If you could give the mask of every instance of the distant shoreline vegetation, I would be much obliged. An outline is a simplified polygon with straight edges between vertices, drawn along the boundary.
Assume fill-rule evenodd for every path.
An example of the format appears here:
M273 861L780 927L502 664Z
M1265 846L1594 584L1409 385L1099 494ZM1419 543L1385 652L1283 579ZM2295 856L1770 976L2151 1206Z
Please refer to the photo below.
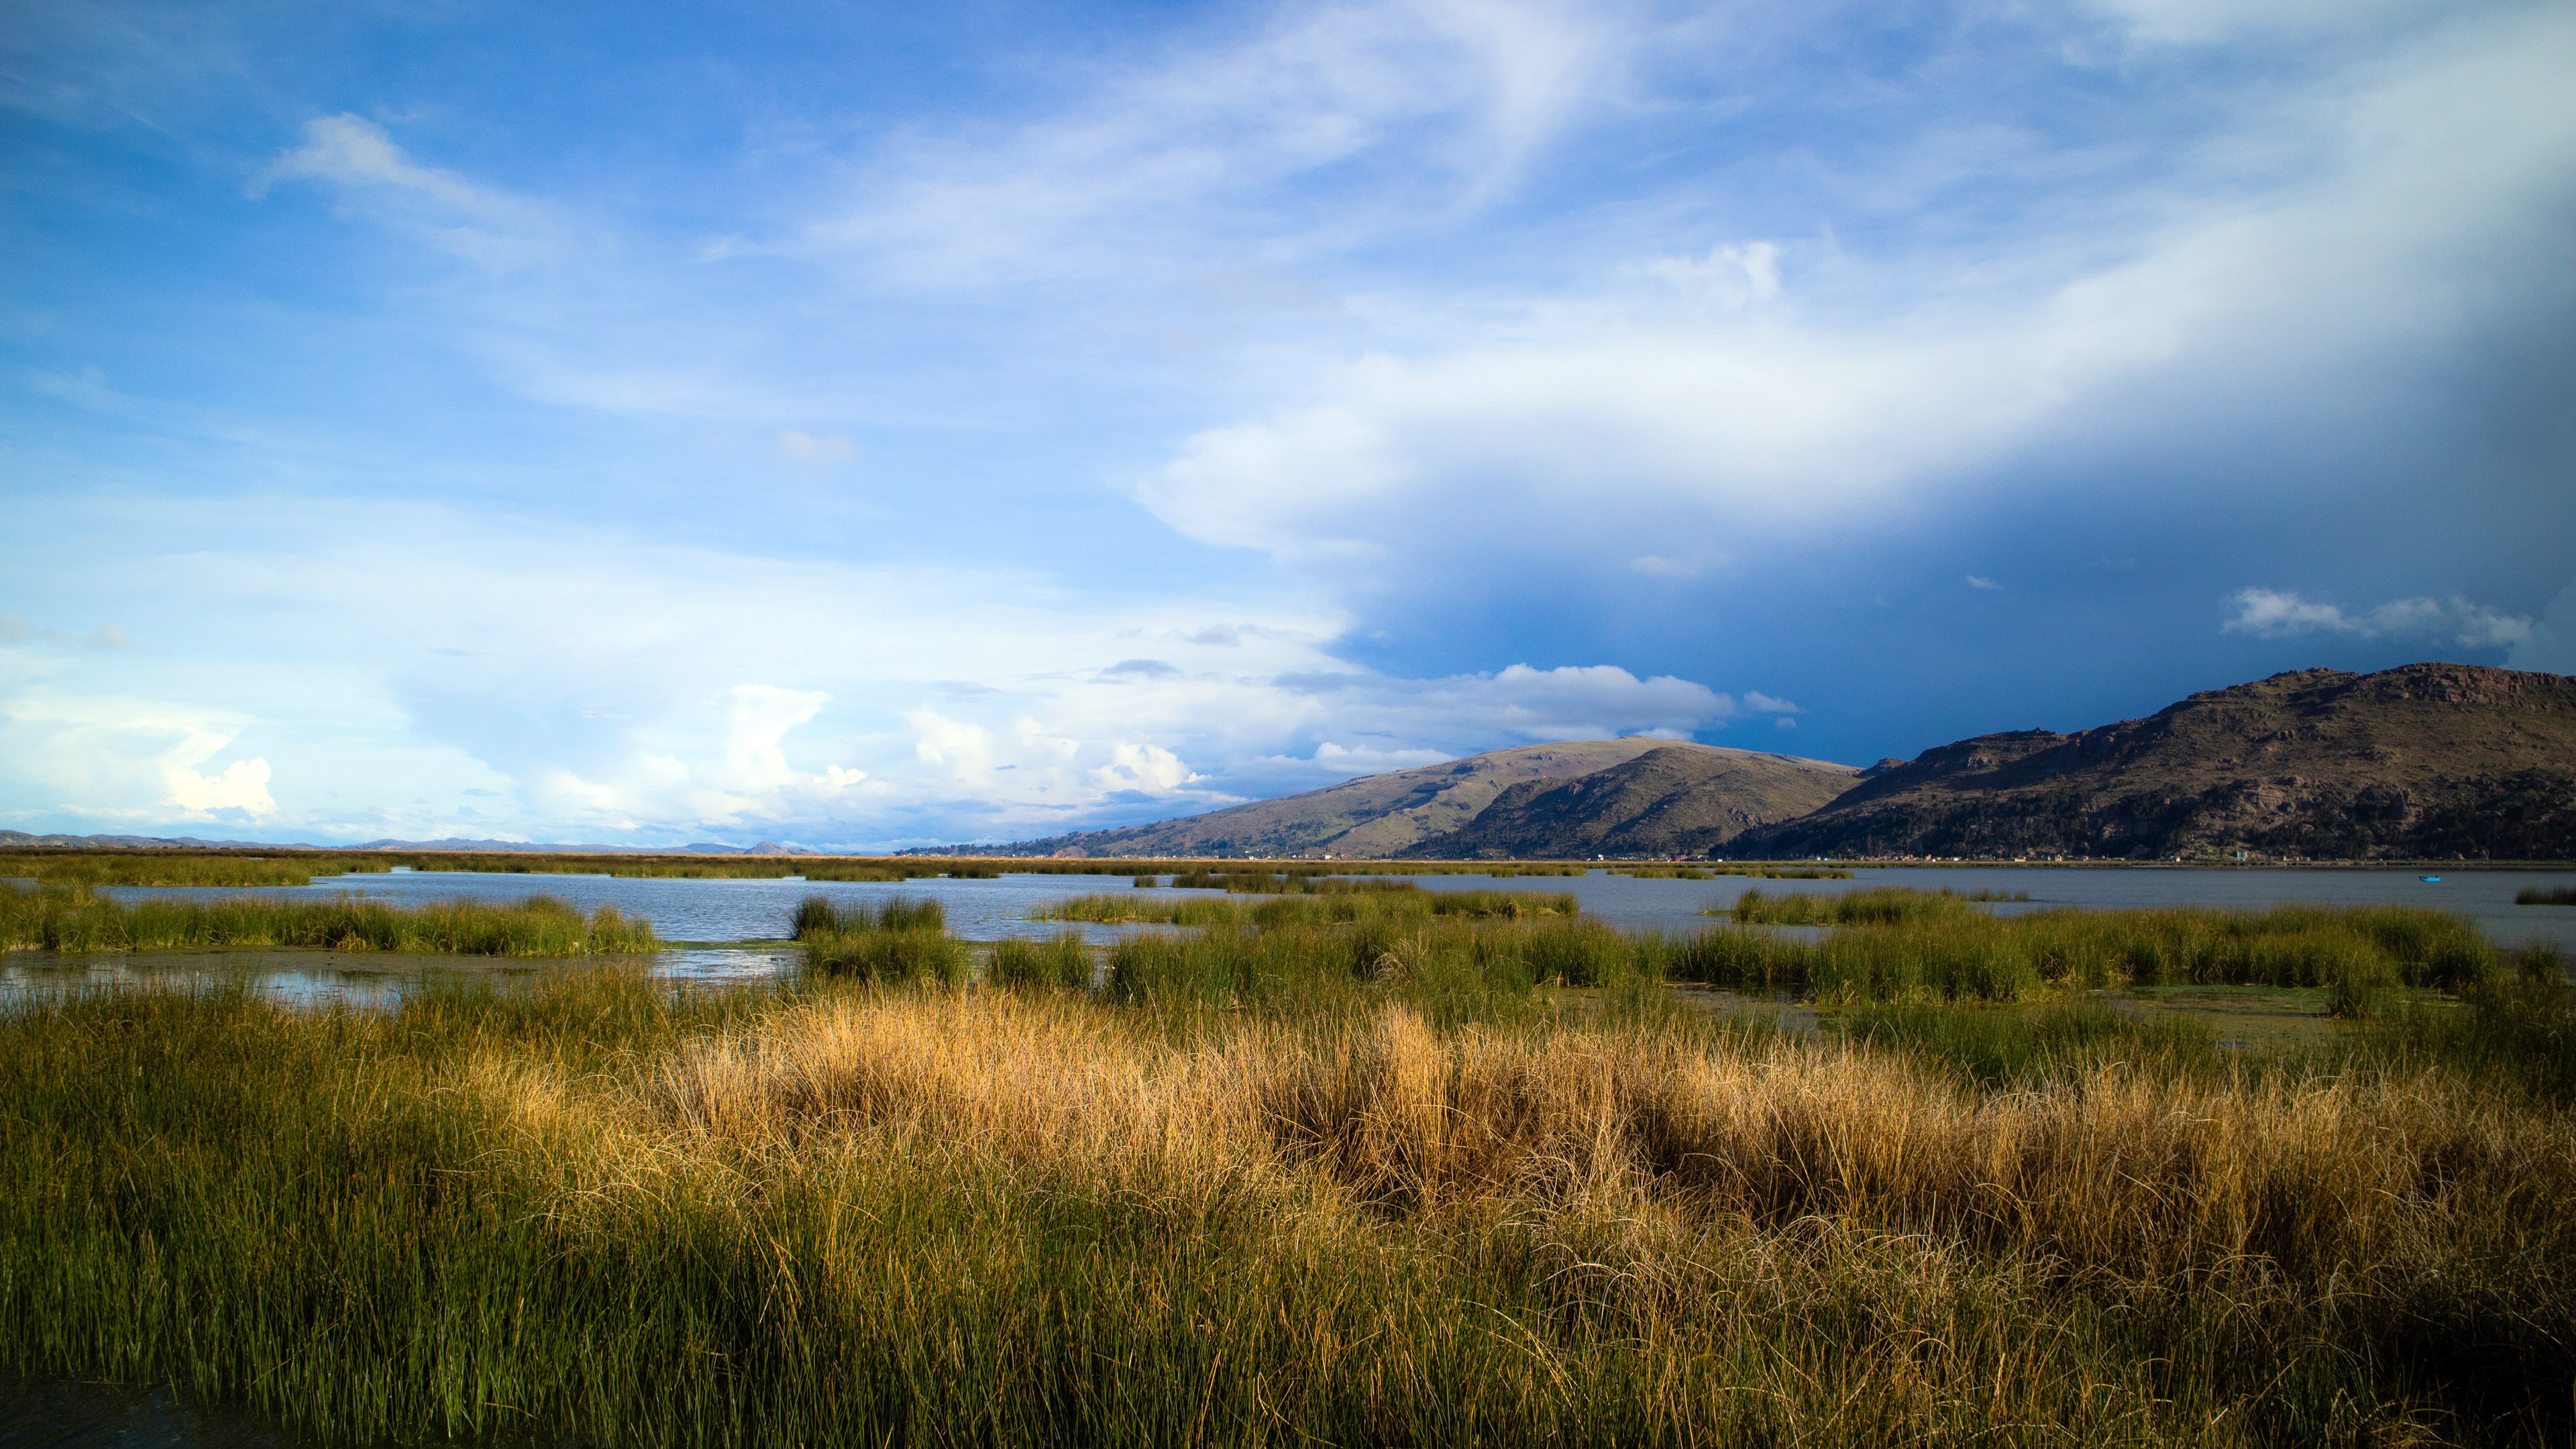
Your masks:
M299 899L245 895L211 899L115 901L83 887L48 886L29 889L0 883L0 949L34 949L73 953L224 947L324 948L343 951L547 958L642 954L660 949L651 923L604 905L588 915L553 897L535 896L509 903L446 901L404 905L346 897Z

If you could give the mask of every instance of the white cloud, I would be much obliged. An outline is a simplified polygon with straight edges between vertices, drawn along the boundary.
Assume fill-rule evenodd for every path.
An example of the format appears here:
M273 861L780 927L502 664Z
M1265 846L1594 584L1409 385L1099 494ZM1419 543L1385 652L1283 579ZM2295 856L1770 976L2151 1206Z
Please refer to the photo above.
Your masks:
M194 734L85 743L27 723L69 689L0 673L0 707L24 716L0 742L0 815L104 804L172 818L221 808L255 812L268 827L326 838L504 833L547 840L689 840L757 833L852 845L1034 836L1134 815L1136 795L1175 815L1267 790L1543 740L1654 732L1685 738L1790 707L1786 701L1608 665L1534 667L1411 679L1351 665L1331 652L1346 623L1337 613L1244 592L1142 600L1073 590L1026 573L764 558L516 520L478 522L414 503L221 501L161 505L86 582L147 621L162 647L138 662L80 651L11 652L19 667L72 672L149 667L176 707L89 708L87 716L203 720ZM224 637L257 636L256 656L205 653L215 621ZM361 558L327 544L353 535L396 541ZM254 728L262 745L254 762L218 753ZM209 547L215 518L258 549ZM412 601L435 595L443 607L425 622Z
M300 146L281 155L254 179L249 194L260 199L281 181L308 181L328 184L353 205L363 197L368 212L423 244L492 269L518 269L544 260L560 249L558 229L539 207L473 183L455 172L418 164L376 124L356 115L343 114L309 120ZM550 312L560 308L561 299L547 296L539 306Z
M2176 179L2124 199L2118 221L2042 211L2011 238L1966 255L1861 256L1822 240L1721 248L1703 263L1650 260L1576 281L1555 295L1473 296L1408 312L1403 330L1314 369L1286 400L1195 433L1133 486L1141 503L1185 535L1359 578L1442 553L1470 567L1537 534L1563 547L1629 547L1613 557L1675 559L1670 540L1822 529L1932 500L2018 448L2116 416L2129 389L2193 387L2219 397L2221 378L2306 377L2364 356L2398 356L2456 332L2484 301L2461 280L2505 261L2526 266L2533 222L2576 172L2576 98L2558 74L2576 39L2569 12L2533 9L2464 21L2370 70L2336 74L2178 164ZM1736 286L1737 307L1676 307L1680 283Z
M1773 299L1782 290L1779 273L1780 246L1771 240L1719 246L1702 258L1657 257L1635 268L1638 274L1662 283L1691 300L1735 308L1747 307Z
M1206 271L1211 229L1238 230L1257 214L1284 228L1263 251L1290 254L1351 233L1349 212L1300 222L1270 209L1302 178L1367 157L1408 177L1388 201L1410 223L1424 211L1471 206L1509 190L1525 166L1590 101L1612 94L1642 34L1621 7L1530 0L1397 0L1379 4L1282 5L1257 29L1182 47L1100 83L1093 95L1040 122L901 142L867 168L863 202L809 228L807 247L868 254L872 272L931 287L982 287L1064 276L1187 275Z
M1802 712L1798 706L1789 701L1772 697L1758 691L1750 691L1744 697L1745 709L1758 713L1790 715Z
M254 183L254 195L262 194L279 180L326 179L343 185L384 186L415 192L460 210L479 211L495 208L498 200L454 173L414 163L379 126L359 116L344 114L313 119L305 124L303 144L275 160Z
M1966 576L1966 582L1972 589L1992 591L1999 591L2003 587L1997 580L1971 574Z
M2224 623L2222 632L2242 632L2269 639L2316 632L2349 634L2359 637L2441 638L2467 648L2494 648L2523 643L2533 637L2532 619L2508 615L2455 595L2447 599L2419 597L2390 601L2351 615L2335 604L2309 600L2297 592L2248 587L2234 596L2235 615Z
M1169 750L1161 746L1120 741L1112 746L1110 763L1091 772L1103 792L1116 793L1135 791L1166 796L1201 778Z
M801 464L829 464L849 461L856 455L851 439L841 434L817 435L796 431L782 431L776 436L778 455L785 461Z
M1348 746L1328 740L1318 743L1312 756L1304 763L1337 775L1358 776L1412 768L1441 763L1456 757L1436 749L1389 749L1366 745Z
M14 775L20 790L32 785L79 813L107 817L205 821L227 813L254 821L276 814L278 807L270 792L271 767L266 757L235 758L210 773L202 769L242 735L247 721L223 713L149 701L70 694L40 685L0 700L0 757L12 761L0 780Z

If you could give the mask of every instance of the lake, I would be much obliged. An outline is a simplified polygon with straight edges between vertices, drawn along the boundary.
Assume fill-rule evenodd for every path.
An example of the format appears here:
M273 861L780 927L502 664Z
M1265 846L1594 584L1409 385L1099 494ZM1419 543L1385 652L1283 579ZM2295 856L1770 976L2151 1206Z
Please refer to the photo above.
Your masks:
M2576 887L2576 871L2472 870L2427 885L2412 871L2356 869L2245 869L2028 867L1858 867L1854 880L1643 879L1596 870L1582 877L1413 876L1431 891L1492 889L1572 892L1587 913L1617 927L1689 931L1711 924L1704 910L1729 906L1745 889L1830 894L1882 886L2028 893L2032 900L1987 906L2004 916L2062 907L2107 908L2184 905L2250 909L2291 903L2422 905L2465 915L2500 946L2543 940L2576 957L2576 907L2514 905L2516 892L2533 887ZM797 953L774 943L787 934L797 903L813 893L851 902L901 894L941 901L953 935L979 941L1073 930L1098 945L1149 927L1031 921L1031 910L1069 895L1132 890L1125 877L1028 874L884 883L407 871L324 878L308 886L252 889L109 887L113 897L337 893L407 904L454 898L509 900L548 893L587 911L605 904L651 920L671 948L642 960L649 974L682 990L775 979L795 968ZM295 950L218 950L82 955L0 952L0 1000L73 991L244 982L257 993L285 1004L387 1007L423 983L445 981L527 982L559 962Z

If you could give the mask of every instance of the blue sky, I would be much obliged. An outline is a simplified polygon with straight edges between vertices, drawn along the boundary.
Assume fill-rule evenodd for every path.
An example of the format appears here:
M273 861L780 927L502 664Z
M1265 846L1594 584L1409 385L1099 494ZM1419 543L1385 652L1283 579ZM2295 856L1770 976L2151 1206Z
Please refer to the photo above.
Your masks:
M340 841L392 836L879 846L1017 838L1170 816L1502 745L1642 731L1860 763L1999 728L2089 726L2280 669L2450 659L2576 673L2576 20L2566 4L2323 0L1667 5L1423 4L514 7L480 4L22 7L1 37L0 827Z

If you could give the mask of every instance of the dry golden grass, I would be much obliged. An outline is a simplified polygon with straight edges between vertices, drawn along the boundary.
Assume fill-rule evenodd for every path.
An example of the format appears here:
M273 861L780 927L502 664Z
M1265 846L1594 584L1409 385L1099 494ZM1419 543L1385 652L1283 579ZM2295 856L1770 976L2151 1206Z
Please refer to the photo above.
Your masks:
M1724 1226L1778 1233L1810 1220L2040 1261L2067 1275L2149 1281L2262 1266L2320 1291L2375 1292L2440 1280L2456 1253L2559 1231L2560 1212L2521 1220L2533 1200L2576 1200L2576 1135L2563 1115L2511 1108L2438 1075L2293 1074L2166 1079L2111 1065L2040 1091L1981 1093L1903 1056L1780 1039L1754 1046L1613 1028L1439 1035L1401 1006L1357 1027L1318 1033L1251 1021L1178 1042L1076 997L885 993L785 1006L739 1028L570 1087L488 1057L466 1079L533 1127L551 1163L587 1163L577 1194L608 1194L655 1182L758 1197L779 1176L863 1169L873 1159L952 1162L1042 1178L1062 1191L1217 1199L1233 1193L1434 1224L1555 1216L1662 1223L1660 1241Z
M798 993L673 1006L636 980L603 976L527 1001L439 997L392 1018L298 1017L245 1003L97 1002L15 1022L0 1079L0 1348L49 1372L173 1373L311 1426L357 1437L530 1431L581 1442L798 1444L895 1437L944 1441L2165 1444L2556 1442L2567 1426L2576 1306L2576 1125L2561 1108L2447 1072L2337 1060L2259 1070L2103 1062L1992 1090L1911 1051L1753 1035L1640 1011L1440 1026L1385 993L1333 1012L1128 1008L1077 989L979 990L820 982ZM181 1304L217 1304L225 1330L205 1333Z

